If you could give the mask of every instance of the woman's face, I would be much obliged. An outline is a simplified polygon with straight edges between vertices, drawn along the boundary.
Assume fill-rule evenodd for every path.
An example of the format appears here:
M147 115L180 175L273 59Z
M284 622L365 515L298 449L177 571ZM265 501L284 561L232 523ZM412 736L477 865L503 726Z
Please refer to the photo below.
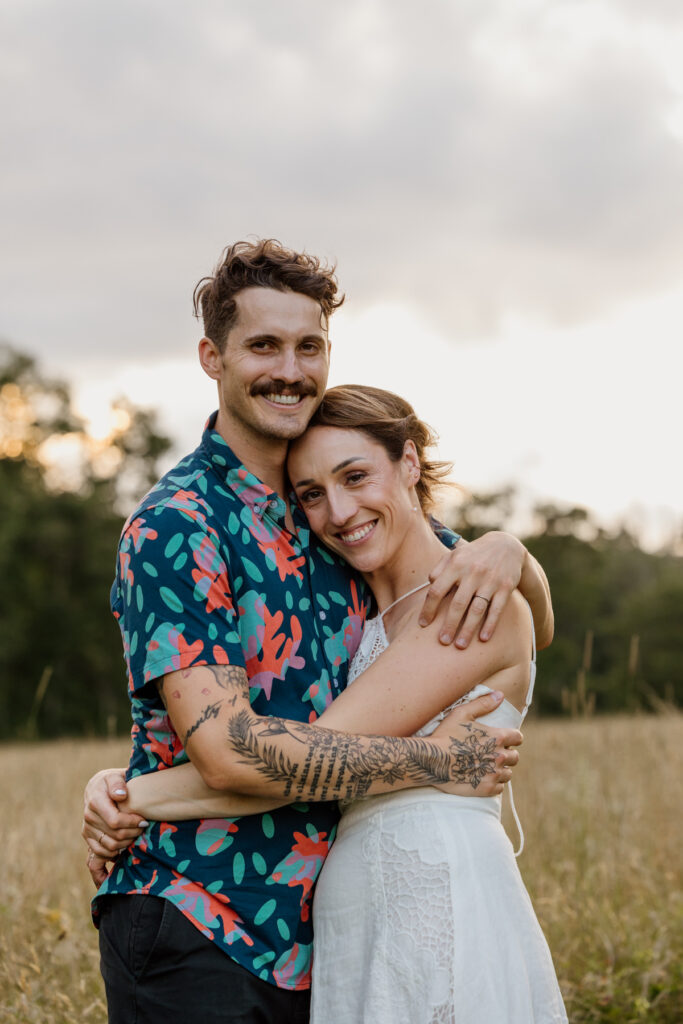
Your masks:
M361 431L323 426L312 427L291 445L288 460L289 477L312 529L321 540L361 572L371 572L387 564L398 551L408 532L421 516L413 487L419 478L419 463L413 443L408 441L400 462L392 462L383 446Z

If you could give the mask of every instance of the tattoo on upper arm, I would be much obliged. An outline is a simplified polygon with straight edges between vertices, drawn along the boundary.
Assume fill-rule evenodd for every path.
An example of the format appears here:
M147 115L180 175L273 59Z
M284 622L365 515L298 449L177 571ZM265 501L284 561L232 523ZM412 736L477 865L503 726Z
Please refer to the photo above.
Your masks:
M248 680L244 669L238 666L232 665L211 665L205 667L210 671L213 676L215 681L220 688L233 694L228 700L228 703L234 706L239 698L248 693Z
M199 728L203 723L211 719L215 719L219 713L223 701L217 701L212 704L206 705L195 722L188 728L183 741L183 746L186 746L188 740Z

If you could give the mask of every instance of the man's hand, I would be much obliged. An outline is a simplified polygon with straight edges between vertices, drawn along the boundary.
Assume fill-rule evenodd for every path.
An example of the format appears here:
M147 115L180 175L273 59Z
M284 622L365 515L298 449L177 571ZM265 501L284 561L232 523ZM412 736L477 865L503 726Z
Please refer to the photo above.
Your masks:
M87 866L96 885L101 885L107 875L105 865L131 844L148 824L140 815L123 811L118 804L126 800L127 794L124 771L120 769L104 769L92 777L87 783L84 794L84 814L82 834L89 848Z
M496 728L477 723L478 718L491 712L502 702L503 694L498 691L480 697L454 708L432 734L433 738L443 739L450 736L449 747L459 753L460 768L459 775L453 782L437 785L444 791L462 795L462 776L468 778L476 797L487 797L499 794L512 776L512 768L519 762L519 752L515 748L524 741L520 730Z
M431 583L419 619L420 625L427 625L433 621L443 599L453 588L457 588L447 610L440 636L441 643L449 644L456 638L456 647L466 649L478 629L481 642L490 639L511 593L519 585L528 552L518 539L508 534L492 531L470 543L460 540L454 549L447 552L430 574Z

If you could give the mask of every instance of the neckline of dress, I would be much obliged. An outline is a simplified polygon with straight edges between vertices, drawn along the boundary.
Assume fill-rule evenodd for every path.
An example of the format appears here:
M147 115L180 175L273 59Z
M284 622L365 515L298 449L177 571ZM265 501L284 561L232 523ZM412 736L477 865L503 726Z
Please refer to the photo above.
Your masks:
M403 600L430 585L430 580L427 581L401 595L382 612L378 612L378 616L381 621L383 621L383 617L394 607Z

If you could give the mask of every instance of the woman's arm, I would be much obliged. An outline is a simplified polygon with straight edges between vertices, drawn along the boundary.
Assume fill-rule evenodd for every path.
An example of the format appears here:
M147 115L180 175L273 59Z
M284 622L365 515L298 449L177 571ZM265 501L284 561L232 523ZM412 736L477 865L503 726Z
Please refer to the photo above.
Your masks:
M189 762L174 768L133 777L127 784L128 798L120 804L121 809L131 811L151 820L171 821L204 818L228 818L260 813L285 805L288 801L246 795L230 791L216 791L207 787L193 764Z
M175 767L134 777L126 782L124 769L104 769L95 774L86 785L84 795L84 819L82 834L93 854L107 861L126 848L139 836L150 820L172 821L205 818L225 818L265 812L284 805L287 801L212 790L207 786L194 766L190 762Z

